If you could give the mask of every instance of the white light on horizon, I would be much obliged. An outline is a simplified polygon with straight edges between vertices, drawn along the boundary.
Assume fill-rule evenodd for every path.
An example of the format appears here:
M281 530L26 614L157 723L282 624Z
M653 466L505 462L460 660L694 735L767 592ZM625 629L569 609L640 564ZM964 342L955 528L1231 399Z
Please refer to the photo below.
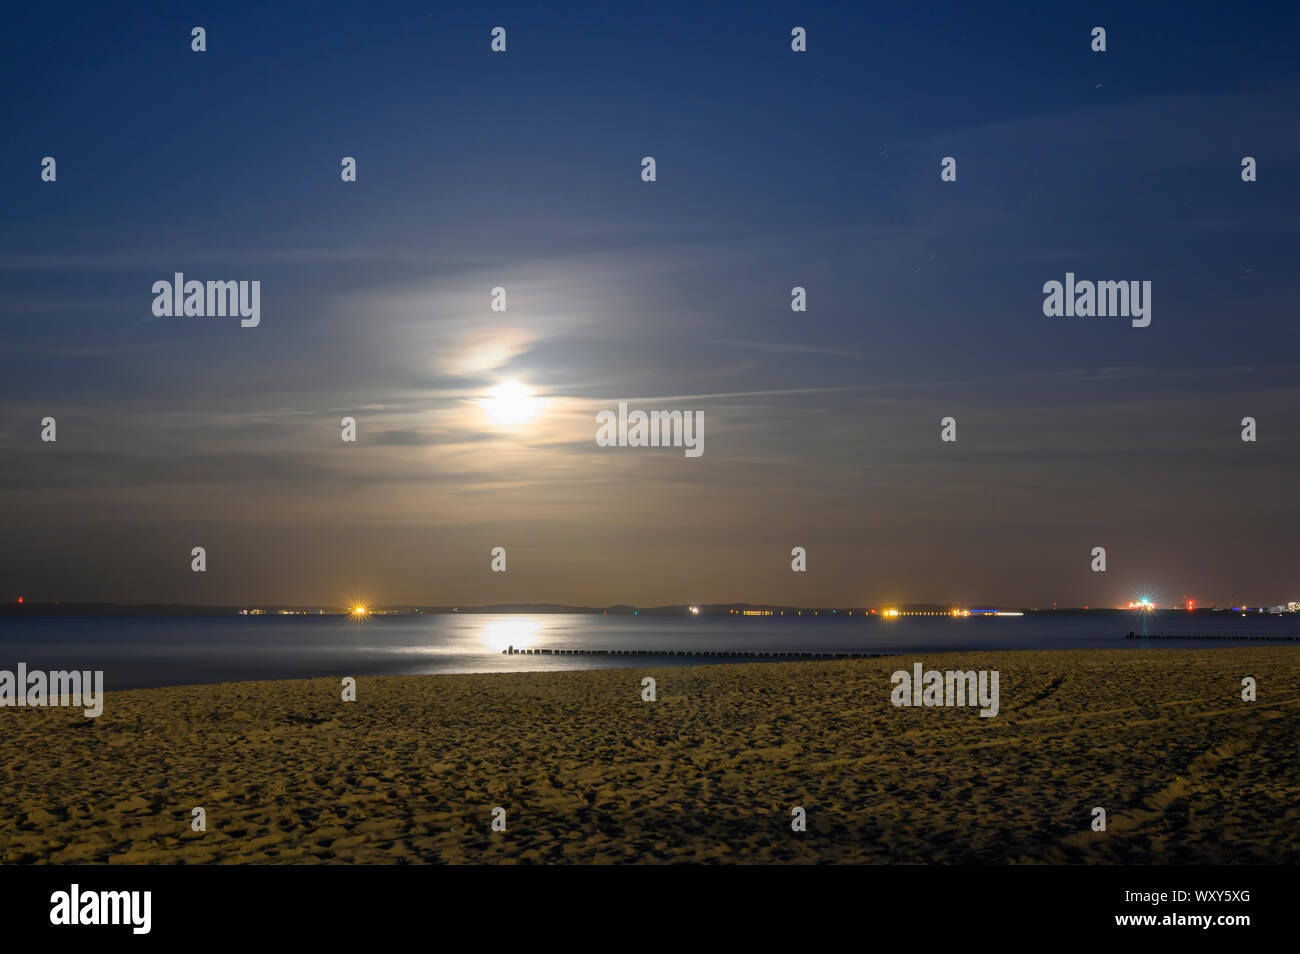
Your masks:
M499 653L511 647L515 649L532 648L537 640L540 625L538 621L528 618L491 619L483 625L480 637L482 644L489 650L495 653Z

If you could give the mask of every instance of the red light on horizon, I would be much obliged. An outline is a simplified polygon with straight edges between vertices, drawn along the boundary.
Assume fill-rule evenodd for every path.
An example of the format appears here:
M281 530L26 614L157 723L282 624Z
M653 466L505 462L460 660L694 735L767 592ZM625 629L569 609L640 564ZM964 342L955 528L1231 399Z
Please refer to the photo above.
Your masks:
M22 596L18 596L17 599L17 603L19 604L23 604L24 600Z

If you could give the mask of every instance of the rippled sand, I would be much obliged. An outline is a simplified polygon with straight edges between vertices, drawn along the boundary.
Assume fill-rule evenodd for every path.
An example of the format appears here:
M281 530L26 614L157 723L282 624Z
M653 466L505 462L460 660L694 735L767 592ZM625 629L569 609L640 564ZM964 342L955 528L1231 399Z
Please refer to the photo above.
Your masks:
M1300 647L1199 650L962 653L865 660L544 673L360 678L356 703L341 702L339 680L283 681L109 693L102 717L87 720L78 709L0 709L0 861L128 864L150 862L943 862L1296 863L1300 853ZM973 709L897 708L889 703L890 674L920 658L930 669L999 669L1002 712L989 720ZM1240 700L1242 676L1259 680L1258 702ZM806 808L808 831L790 831L791 807ZM1090 831L1094 805L1107 809L1108 831ZM189 830L194 806L207 810L207 833ZM641 678L657 679L658 701L641 701ZM505 807L507 832L490 831L491 809Z

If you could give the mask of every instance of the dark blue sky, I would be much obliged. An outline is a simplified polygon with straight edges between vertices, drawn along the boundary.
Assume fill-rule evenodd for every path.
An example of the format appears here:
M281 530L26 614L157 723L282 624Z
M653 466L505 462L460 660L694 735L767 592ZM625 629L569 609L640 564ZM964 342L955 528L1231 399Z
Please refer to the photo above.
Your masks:
M1300 438L1297 235L1300 91L1295 7L1004 5L994 12L953 6L609 4L444 6L324 4L259 6L170 4L154 13L78 5L5 14L0 303L6 345L0 382L0 586L34 599L337 602L359 593L380 602L771 600L851 604L914 600L1114 605L1147 588L1165 600L1295 600L1295 488ZM705 411L705 454L595 447L594 413L617 404ZM262 324L153 317L151 284L178 271L197 279L261 281ZM1084 279L1152 281L1152 323L1044 317L1041 286L1069 271ZM543 402L527 428L494 428L477 402L501 381L523 381ZM190 546L208 546L209 572L189 572ZM356 446L338 440L343 414L361 422ZM790 573L790 547L809 548L809 573ZM490 574L488 550L508 548L510 571ZM958 419L957 443L939 443L939 418ZM791 286L808 288L808 312L790 312ZM958 182L939 182L941 157L957 157ZM1108 573L1087 568L1095 545L1108 547ZM43 416L58 419L57 444L39 442ZM791 27L808 29L808 52L790 52ZM491 27L507 28L507 53L489 51ZM340 182L341 157L357 158L358 182ZM1260 421L1256 444L1239 440L1245 415ZM58 182L40 181L41 157L57 158ZM495 285L508 289L507 313L487 307ZM193 26L207 28L207 53L190 52ZM1092 27L1106 27L1108 52L1090 51ZM657 158L658 182L639 180L645 155ZM1258 182L1240 181L1245 155L1258 159Z

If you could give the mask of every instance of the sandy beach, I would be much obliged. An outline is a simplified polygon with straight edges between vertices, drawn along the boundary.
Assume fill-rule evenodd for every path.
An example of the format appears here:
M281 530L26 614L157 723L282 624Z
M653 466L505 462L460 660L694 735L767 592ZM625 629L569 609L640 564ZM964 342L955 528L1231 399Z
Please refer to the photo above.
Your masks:
M111 692L99 718L85 718L80 709L0 708L0 861L7 863L670 863L1296 863L1300 856L1300 647L1205 650L1112 650L938 654L857 660L565 672L359 678L356 702L342 702L340 678ZM975 708L910 708L891 705L891 673L918 661L928 668L1000 671L999 715L982 719ZM1258 680L1258 701L1241 700L1244 676ZM657 701L642 702L642 678L657 680ZM806 809L807 831L790 830L795 805ZM190 830L194 807L206 811L207 832ZM505 808L506 832L491 831L492 809ZM1107 831L1090 829L1097 806L1107 809Z

